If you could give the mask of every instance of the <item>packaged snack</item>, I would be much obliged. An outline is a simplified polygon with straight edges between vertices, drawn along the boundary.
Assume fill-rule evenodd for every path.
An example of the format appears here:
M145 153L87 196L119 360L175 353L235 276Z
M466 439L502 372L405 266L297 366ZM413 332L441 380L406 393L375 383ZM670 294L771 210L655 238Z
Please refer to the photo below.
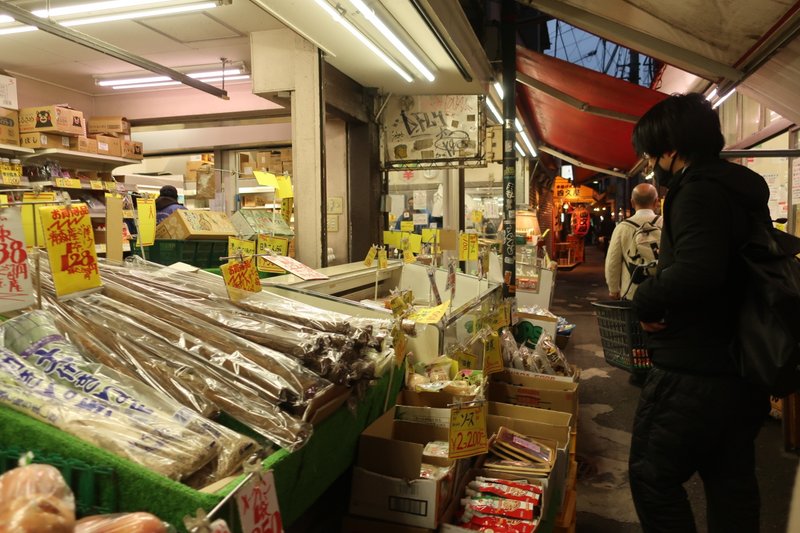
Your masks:
M539 494L543 493L541 485L534 483L529 483L525 481L517 480L508 480L500 478L494 478L477 476L475 480L477 482L497 484L520 489Z
M451 467L446 467L433 465L422 463L421 465L420 478L427 479L432 479L437 480L443 477L449 473Z
M470 516L469 510L488 515L494 515L525 520L533 520L535 516L534 507L531 503L507 499L478 499L464 498L461 502L465 509L464 517Z
M78 521L75 525L74 533L167 533L167 526L159 519L152 514L141 512L111 515L100 515L87 517Z
M423 452L423 456L444 458L448 458L449 448L449 443L445 441L431 441L424 446Z
M548 463L552 460L553 454L553 450L547 446L533 439L502 426L498 431L496 438L494 442L493 449L498 448L514 457L524 460L531 460L543 463Z
M530 521L513 519L473 512L469 517L469 521L464 525L470 529L487 532L520 533L533 533L538 525L538 520L536 519Z
M468 484L467 494L474 496L468 492L478 493L483 495L488 494L503 498L529 502L535 505L539 505L541 497L539 493L505 485L486 482L473 481Z

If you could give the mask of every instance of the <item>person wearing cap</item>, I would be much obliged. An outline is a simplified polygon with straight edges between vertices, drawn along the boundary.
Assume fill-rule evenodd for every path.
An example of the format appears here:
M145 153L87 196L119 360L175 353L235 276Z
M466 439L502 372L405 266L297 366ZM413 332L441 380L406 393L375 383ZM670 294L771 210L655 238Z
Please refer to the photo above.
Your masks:
M159 196L156 200L156 220L157 224L160 223L174 212L180 209L186 209L186 207L178 202L178 195L177 190L174 186L168 185L164 185L160 190Z

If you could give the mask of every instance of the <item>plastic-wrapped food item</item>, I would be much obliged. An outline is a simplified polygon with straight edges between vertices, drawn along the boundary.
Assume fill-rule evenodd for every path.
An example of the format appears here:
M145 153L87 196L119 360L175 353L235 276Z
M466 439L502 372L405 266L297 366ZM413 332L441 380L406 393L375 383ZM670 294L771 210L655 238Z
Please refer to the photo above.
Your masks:
M501 337L502 355L505 366L512 366L512 362L519 348L510 328L503 328L501 332Z
M51 496L35 495L33 496L13 499L0 508L0 533L73 533L75 521L74 509L67 506L62 499Z
M496 515L509 518L532 521L535 517L534 505L531 503L517 500L503 499L477 498L479 499L464 498L461 502L465 509L464 517L469 517L472 511L486 515Z
M449 450L449 443L445 441L431 441L426 444L423 450L423 456L443 458L448 458Z
M467 523L462 523L461 525L472 530L490 533L534 533L538 525L538 519L528 520L523 520L503 517L495 515L474 512L464 513L462 519Z
M450 471L451 467L439 466L429 464L425 463L421 463L420 478L427 479L439 479L447 475Z
M536 492L502 484L488 482L484 482L475 480L469 483L467 490L467 495L471 497L496 497L524 501L531 503L537 506L540 504L541 492Z
M167 533L169 528L159 519L152 514L141 512L123 514L90 516L79 520L75 525L74 533Z
M28 498L36 495L43 496L51 496L63 501L65 505L74 507L74 496L71 490L64 480L59 470L49 464L31 464L11 469L0 476L0 511L14 498Z
M573 376L573 370L567 361L562 351L556 345L553 339L548 335L543 333L540 337L535 348L535 352L542 355L546 358L551 371L545 373L566 376Z

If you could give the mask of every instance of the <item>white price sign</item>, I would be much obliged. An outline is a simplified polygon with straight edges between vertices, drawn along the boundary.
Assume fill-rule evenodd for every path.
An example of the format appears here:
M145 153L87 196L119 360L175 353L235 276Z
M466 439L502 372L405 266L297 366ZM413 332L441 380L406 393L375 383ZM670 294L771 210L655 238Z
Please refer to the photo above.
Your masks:
M22 224L20 209L15 207L3 209L0 213L0 313L27 307L34 303L34 298L31 275L28 269L27 254L24 230Z
M281 514L278 504L273 472L271 470L266 472L254 475L239 491L236 497L241 524L242 533L283 533Z

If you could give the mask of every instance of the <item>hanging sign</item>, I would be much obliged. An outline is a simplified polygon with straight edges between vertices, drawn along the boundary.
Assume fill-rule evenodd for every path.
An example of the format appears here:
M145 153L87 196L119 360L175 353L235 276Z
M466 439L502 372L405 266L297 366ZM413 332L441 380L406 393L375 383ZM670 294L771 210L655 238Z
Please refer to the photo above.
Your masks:
M236 300L240 299L248 293L260 292L262 290L255 260L251 255L240 260L235 260L221 265L220 267L229 296L232 300Z
M290 257L278 256L269 256L265 258L270 262L295 275L304 280L322 280L329 279L329 277L301 263Z
M271 187L278 188L278 182L275 175L271 173L257 170L253 170L253 174L256 179L257 183L261 186L267 186Z
M234 237L228 237L228 256L232 258L228 262L236 261L239 255L245 256L250 255L255 255L256 251L256 245L255 241L239 239Z
M96 288L101 286L93 231L88 208L84 203L71 206L44 206L39 208L45 235L45 241L57 297L80 291Z
M286 271L268 260L261 255L271 252L278 254L284 254L288 253L288 239L264 235L257 236L257 244L256 251L259 256L257 260L257 269L262 272L267 272L271 273L284 274Z
M468 235L468 261L477 261L479 253L478 238L477 234L472 233Z
M418 308L407 318L418 323L436 324L441 320L446 312L450 302L449 299L440 305L434 307Z
M378 268L380 269L384 269L388 267L388 259L386 250L382 247L378 252Z
M287 175L277 175L276 178L278 194L281 199L292 198L294 197L293 191L293 187L291 177Z
M503 370L503 363L498 332L493 332L483 341L484 345L484 375L500 372Z
M36 205L22 205L22 222L25 233L25 242L30 246L44 246L45 238L40 215ZM47 192L24 192L22 200L24 204L30 204L39 203L44 204L56 202L56 193L52 191ZM34 226L37 232L34 235Z
M377 254L377 248L374 244L368 252L363 262L364 266L368 268L372 266Z
M278 503L273 473L269 471L255 474L239 491L236 496L237 504L241 526L242 533L283 533L283 528L281 515Z
M383 231L383 244L389 246L393 248L400 248L400 240L402 233L394 231Z
M24 308L34 304L33 288L27 262L27 255L24 232L19 208L5 208L0 211L0 313Z
M477 356L464 350L458 350L455 354L455 360L458 362L459 370L469 369L470 370L476 370L478 365L477 364Z
M412 220L410 221L401 221L400 224L400 228L401 232L410 233L414 231L414 221Z
M140 198L137 202L138 226L138 239L141 246L152 246L155 240L156 216L155 199L150 199Z
M281 201L281 215L288 226L291 222L293 211L294 199L291 197L287 198L283 198Z
M449 441L448 457L451 459L464 458L488 453L488 444L486 424L486 403L479 405L465 406L452 406L450 414Z

